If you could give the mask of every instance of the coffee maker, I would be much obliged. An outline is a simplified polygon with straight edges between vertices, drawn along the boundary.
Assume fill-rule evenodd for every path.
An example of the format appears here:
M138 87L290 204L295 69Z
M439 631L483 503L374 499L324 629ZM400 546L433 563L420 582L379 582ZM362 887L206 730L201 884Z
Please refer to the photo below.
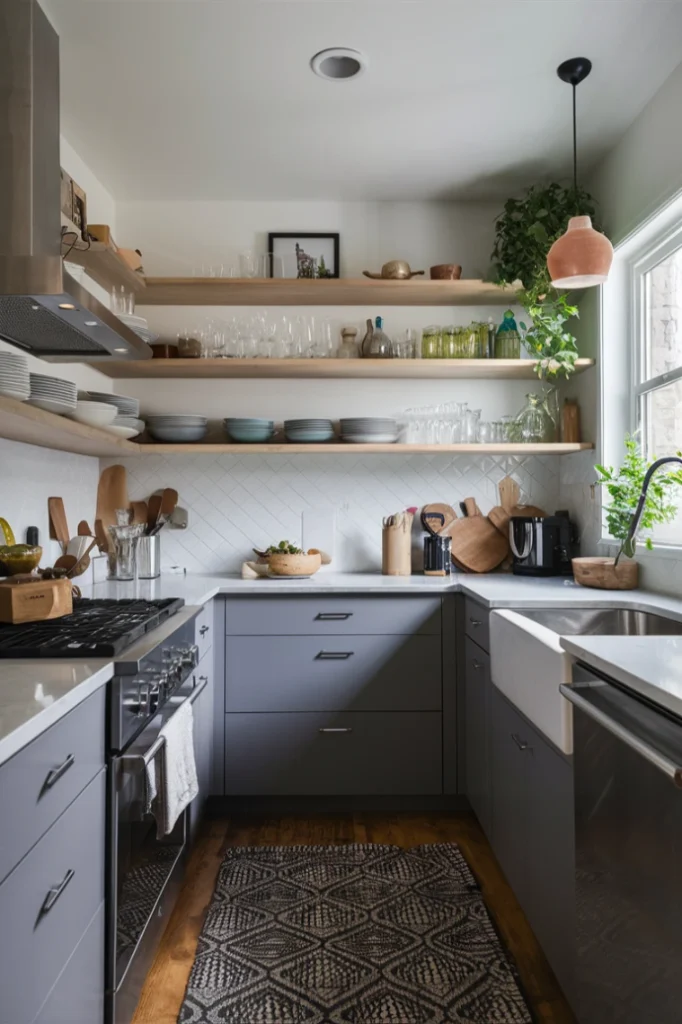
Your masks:
M510 545L513 557L513 573L520 576L541 577L572 575L572 558L578 555L577 531L566 511L558 511L552 516L543 517L525 516L515 516L510 519L509 530Z

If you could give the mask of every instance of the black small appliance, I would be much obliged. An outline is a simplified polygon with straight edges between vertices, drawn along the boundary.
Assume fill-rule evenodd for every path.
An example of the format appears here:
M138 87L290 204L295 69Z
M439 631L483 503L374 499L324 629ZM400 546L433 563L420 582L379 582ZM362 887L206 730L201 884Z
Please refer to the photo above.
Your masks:
M545 518L517 516L511 518L509 527L510 543L513 559L513 574L534 577L572 575L571 559L577 555L577 534L574 525L566 512L561 511Z

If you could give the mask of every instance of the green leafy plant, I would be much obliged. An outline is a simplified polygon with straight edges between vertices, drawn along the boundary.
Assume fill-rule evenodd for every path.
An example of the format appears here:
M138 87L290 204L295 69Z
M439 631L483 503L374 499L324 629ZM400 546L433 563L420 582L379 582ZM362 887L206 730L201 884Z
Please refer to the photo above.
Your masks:
M283 540L277 545L272 545L266 549L266 554L290 554L292 555L305 553L301 549L290 543L289 541Z
M610 535L621 542L616 559L616 565L622 554L634 559L636 552L636 540L628 541L630 526L640 496L645 475L654 460L649 462L641 454L637 440L629 435L625 440L626 454L620 470L600 465L595 467L599 477L599 482L607 491L611 500L606 509L606 522ZM673 499L676 489L682 485L682 469L658 473L651 479L641 520L642 530L651 530L655 525L672 522L677 513L677 503ZM646 537L645 544L650 551L653 546L652 537Z
M496 236L492 255L493 271L500 283L510 284L519 279L525 288L518 299L532 321L529 328L522 324L528 349L536 357L535 370L538 376L551 379L561 375L568 377L574 370L578 352L576 340L565 325L570 318L578 315L577 307L570 303L565 294L558 294L552 287L546 261L550 247L565 231L570 218L578 213L591 216L595 221L596 211L595 202L586 190L551 183L531 186L521 199L509 198L496 222Z

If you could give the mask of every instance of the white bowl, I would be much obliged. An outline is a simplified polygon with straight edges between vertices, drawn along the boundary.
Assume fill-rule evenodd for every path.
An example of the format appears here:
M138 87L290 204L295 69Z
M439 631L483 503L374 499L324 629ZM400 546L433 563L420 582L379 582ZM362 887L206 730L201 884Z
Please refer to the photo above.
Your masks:
M118 410L116 406L93 402L84 402L78 401L74 410L70 413L70 417L79 422L84 424L102 427L108 426L114 421L118 414Z
M106 427L107 432L111 433L126 440L130 439L136 436L140 433L136 428L120 426L113 424Z

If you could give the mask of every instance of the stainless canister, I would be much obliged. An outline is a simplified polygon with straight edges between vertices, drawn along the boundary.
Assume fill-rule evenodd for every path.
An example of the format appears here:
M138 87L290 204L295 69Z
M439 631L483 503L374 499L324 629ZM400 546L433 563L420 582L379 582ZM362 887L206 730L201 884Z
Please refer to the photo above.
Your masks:
M138 579L154 579L160 577L161 567L160 533L153 535L146 535L139 538L137 549L137 575Z

